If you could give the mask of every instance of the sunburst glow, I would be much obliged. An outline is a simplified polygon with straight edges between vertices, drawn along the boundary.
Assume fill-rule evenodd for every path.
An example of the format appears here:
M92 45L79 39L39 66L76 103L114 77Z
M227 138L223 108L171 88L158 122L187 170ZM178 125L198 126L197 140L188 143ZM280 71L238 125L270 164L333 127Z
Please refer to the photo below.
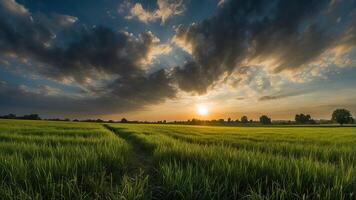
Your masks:
M205 105L198 105L197 108L197 113L202 116L208 115L209 111L208 107Z

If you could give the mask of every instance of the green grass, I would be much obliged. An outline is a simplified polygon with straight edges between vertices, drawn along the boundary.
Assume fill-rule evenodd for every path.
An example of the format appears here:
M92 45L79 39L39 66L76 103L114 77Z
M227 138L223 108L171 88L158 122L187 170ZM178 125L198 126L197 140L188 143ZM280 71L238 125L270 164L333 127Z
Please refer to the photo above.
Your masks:
M356 129L352 127L227 127L170 125L112 124L30 121L0 120L0 196L5 199L342 199L355 199L356 180Z
M1 199L83 199L106 198L114 197L119 199L129 195L125 193L125 188L128 184L128 180L125 175L130 156L131 148L125 141L117 137L103 127L99 124L58 122L32 121L22 121L0 120L0 174L1 178L0 189Z
M352 127L262 127L230 127L154 125L115 124L110 126L114 127L119 136L125 138L132 137L126 140L135 146L144 144L152 153L153 166L158 170L159 179L151 184L163 189L165 197L179 197L183 199L234 199L238 198L251 199L355 199L355 162L356 130Z

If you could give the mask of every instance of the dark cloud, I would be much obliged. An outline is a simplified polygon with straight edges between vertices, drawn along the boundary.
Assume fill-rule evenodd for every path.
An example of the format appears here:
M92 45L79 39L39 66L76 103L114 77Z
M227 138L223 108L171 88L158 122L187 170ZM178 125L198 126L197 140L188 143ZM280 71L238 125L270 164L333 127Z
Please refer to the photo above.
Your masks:
M258 99L260 101L267 101L279 99L290 97L291 96L285 95L278 95L274 96L266 95L267 96L263 96Z
M97 79L96 74L102 73L118 75L124 77L143 75L144 71L141 63L148 59L149 53L153 44L154 36L149 32L141 34L139 38L133 38L127 34L123 33L115 33L110 29L102 27L98 27L83 32L78 42L70 43L67 48L64 49L59 47L49 49L36 56L38 56L40 61L47 63L53 67L43 73L51 77L57 78L59 77L72 78L78 82L82 83L86 81L85 78L92 78Z
M46 15L41 13L33 14L24 7L13 0L0 0L0 53L5 56L14 57L28 60L27 71L41 76L45 78L68 83L77 84L87 92L87 97L81 98L50 96L40 93L24 90L15 86L2 85L0 89L1 107L14 107L19 109L29 107L44 110L48 109L52 110L91 113L91 109L101 113L111 113L136 109L146 105L161 102L168 98L173 98L176 92L170 83L170 79L164 69L149 74L145 69L157 53L157 46L161 45L158 38L150 32L145 32L137 36L124 32L117 32L101 26L89 28L83 25L76 25L77 17L56 14Z
M294 91L283 93L281 92L273 95L269 95L263 96L258 99L260 101L267 101L281 99L291 97L307 94L313 91L314 90L303 90L301 91Z
M19 12L9 8L4 5L10 4L18 10L21 6L15 2L9 3L3 0L0 12L1 21L0 24L0 51L4 54L14 54L17 56L32 59L37 62L41 63L46 66L38 69L43 74L54 79L72 79L82 84L89 79L96 79L98 74L102 73L119 75L125 77L134 75L137 76L143 74L142 63L149 59L151 49L157 44L157 38L150 32L142 33L138 38L124 32L115 32L109 28L101 27L88 28L84 27L73 27L74 37L73 41L64 42L57 39L57 32L54 32L54 27L68 26L67 24L75 21L75 17L56 15L52 15L53 19L48 18L42 15L37 19L26 10Z
M94 97L88 97L79 95L67 94L63 91L58 91L53 88L45 87L30 88L24 85L16 86L11 85L3 81L0 81L0 109L2 114L13 112L18 112L22 114L33 112L44 114L55 117L57 115L77 117L120 113L142 108L146 105L158 103L166 99L161 97L163 94L166 98L175 97L175 91L168 85L168 81L163 70L162 70L152 74L148 77L135 79L127 83L116 83L105 88L108 90L113 90L110 94ZM133 89L137 93L132 93Z
M173 41L191 54L195 60L175 69L177 80L181 89L191 92L203 93L224 75L227 76L242 67L267 62L275 73L285 70L296 70L307 65L316 59L325 51L338 45L350 45L354 39L352 26L355 21L355 1L301 0L286 1L282 0L254 0L250 1L238 0L231 0L221 4L218 12L215 16L200 23L187 26L180 25L176 30L176 34Z
M205 93L207 90L207 86L211 85L215 77L212 73L207 73L202 66L195 62L187 62L189 63L185 64L184 68L180 68L176 67L173 72L174 76L174 77L180 88L181 89L187 91L195 91L199 93Z

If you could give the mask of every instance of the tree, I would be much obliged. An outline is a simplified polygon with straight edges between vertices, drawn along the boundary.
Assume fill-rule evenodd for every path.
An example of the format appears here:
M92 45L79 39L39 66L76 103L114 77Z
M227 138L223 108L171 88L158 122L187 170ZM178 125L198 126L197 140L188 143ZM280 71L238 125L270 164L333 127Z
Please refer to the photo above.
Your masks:
M348 123L352 123L353 119L351 114L350 111L349 111L345 109L337 109L333 112L332 116L332 120L340 124L341 125Z
M9 119L16 119L16 115L14 114L8 114L6 117Z
M41 120L41 119L38 114L30 114L28 115L23 115L25 116L21 117L22 119L33 120Z
M271 118L267 117L269 116L263 115L260 117L260 123L265 124L271 124Z
M312 119L310 115L308 114L304 115L306 114L300 113L302 114L297 114L295 117L296 124L297 123L305 124L308 123L312 123L313 120Z
M248 123L248 117L246 116L242 116L241 118L241 122L244 123Z
M121 123L128 123L128 120L126 118L122 118L121 121Z
M9 114L7 115L1 116L1 118L8 119L16 119L17 118L15 114Z

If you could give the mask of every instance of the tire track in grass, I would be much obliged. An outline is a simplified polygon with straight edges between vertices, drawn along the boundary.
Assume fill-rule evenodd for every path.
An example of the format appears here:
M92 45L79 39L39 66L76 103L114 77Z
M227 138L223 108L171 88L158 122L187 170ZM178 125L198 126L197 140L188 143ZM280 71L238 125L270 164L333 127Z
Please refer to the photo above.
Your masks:
M117 136L125 140L129 144L131 145L132 149L132 155L129 168L128 169L128 175L134 179L138 177L142 179L148 178L148 185L146 191L149 195L150 199L162 199L162 196L164 196L164 190L161 186L161 182L160 177L158 170L155 166L155 163L153 157L154 146L147 143L141 139L136 136L134 132L128 131L122 128L112 127L107 124L103 124L103 127L110 131Z

